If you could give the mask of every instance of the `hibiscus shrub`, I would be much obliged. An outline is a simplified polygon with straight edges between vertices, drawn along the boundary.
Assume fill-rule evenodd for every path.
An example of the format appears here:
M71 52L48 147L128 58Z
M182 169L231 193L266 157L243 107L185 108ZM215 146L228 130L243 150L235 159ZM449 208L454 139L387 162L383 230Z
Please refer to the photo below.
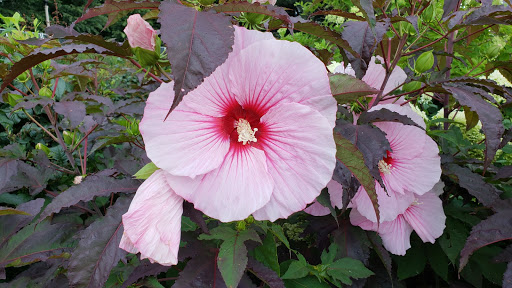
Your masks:
M4 18L0 49L1 97L0 166L0 287L417 287L512 287L512 156L512 88L511 1L306 1L130 1L118 0L93 8L89 0L75 24L97 16L108 16L107 26L126 17L126 42L120 43L57 25L48 26L40 38L38 21L30 24L37 30L29 32L19 14Z

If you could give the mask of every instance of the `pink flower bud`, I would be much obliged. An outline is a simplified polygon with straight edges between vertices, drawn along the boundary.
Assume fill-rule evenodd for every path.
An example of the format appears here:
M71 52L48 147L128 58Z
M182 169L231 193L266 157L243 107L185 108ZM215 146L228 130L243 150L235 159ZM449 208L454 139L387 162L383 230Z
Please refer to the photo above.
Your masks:
M152 28L150 24L143 19L139 14L134 14L129 17L127 21L127 25L124 30L124 31L127 36L130 46L133 48L139 47L147 50L154 51L155 45L156 31Z

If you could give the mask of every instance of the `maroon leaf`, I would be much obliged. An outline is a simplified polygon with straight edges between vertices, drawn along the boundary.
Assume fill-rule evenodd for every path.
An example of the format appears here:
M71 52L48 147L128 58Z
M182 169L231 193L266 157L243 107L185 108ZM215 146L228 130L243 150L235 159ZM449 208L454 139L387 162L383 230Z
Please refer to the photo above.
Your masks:
M512 14L512 8L508 6L502 5L483 5L476 9L468 16L466 18L463 23L465 25L474 25L497 24L511 24L510 17ZM496 17L499 16L508 16L508 20L504 17Z
M344 123L338 120L334 129L338 133L355 145L362 154L364 158L364 162L373 178L379 182L382 187L384 187L378 166L378 164L383 158L387 156L387 151L391 151L390 145L386 137L386 134L379 129L368 125L353 125L349 123Z
M467 263L472 253L478 249L483 247L500 241L512 239L512 215L512 206L510 201L502 200L496 214L493 215L474 226L468 238L464 247L461 252L459 271L460 272Z
M350 75L346 74L334 74L329 76L330 85L332 94L339 104L346 104L355 101L360 97L375 94L377 94L379 91L371 87L363 81L356 78Z
M247 266L248 270L262 281L269 287L276 288L286 288L283 281L276 272L257 261L249 257Z
M293 28L293 23L290 17L282 7L270 5L262 5L258 2L253 3L245 2L231 2L220 5L214 6L212 9L219 13L220 12L228 13L239 12L246 12L267 15L280 20L284 22L289 26Z
M495 176L494 179L500 179L511 178L512 176L512 165L507 166L503 167L502 167L498 169L498 171Z
M53 104L54 103L53 99L48 98L43 96L35 97L29 96L27 97L25 96L22 101L18 102L13 109L13 110L17 110L21 108L28 110L28 109L32 109L38 105L45 106L49 104Z
M88 175L82 183L71 187L57 196L53 200L40 215L40 219L43 219L49 216L53 213L58 213L63 208L71 206L81 201L89 201L98 196L110 196L111 193L131 193L135 192L140 184L140 182L136 180L125 178L127 179L117 179L104 175L98 174L100 175Z
M356 57L360 57L360 54L353 49L349 43L344 39L336 32L328 28L315 23L309 22L303 23L299 22L294 24L294 29L302 32L307 33L326 40L336 45L341 49L344 49Z
M357 78L361 79L365 74L372 56L378 45L381 42L384 35L390 26L390 22L378 22L373 29L366 21L349 21L344 24L344 29L341 35L343 39L347 41L352 49L358 54L347 55L350 63L356 74Z
M7 183L8 183L10 178L16 174L18 170L18 160L6 158L0 158L0 192L4 187Z
M224 282L218 269L215 249L211 248L207 245L203 245L203 250L195 257L188 261L186 266L180 273L179 278L174 282L173 288L201 288L206 287L225 288L227 287Z
M478 88L461 85L456 85L453 83L446 83L441 86L454 95L452 96L458 100L461 105L466 106L477 113L482 124L483 131L486 137L486 146L484 166L488 166L492 161L500 144L502 135L504 132L504 128L502 122L503 118L500 110L480 97L483 93L488 94L484 91L479 92Z
M17 210L25 212L30 215L5 215L0 217L0 227L3 227L0 230L0 247L4 245L7 240L15 233L19 231L23 227L31 222L35 216L39 213L45 202L43 198L39 198L34 200L18 205Z
M209 12L200 12L195 9L178 4L173 2L162 2L160 7L159 22L161 25L162 40L166 45L168 49L168 57L172 66L172 71L174 78L174 86L175 96L171 107L169 113L178 105L186 94L195 88L220 65L224 63L232 49L234 41L234 29L231 23L231 18L225 15L217 14L213 11Z
M352 13L346 12L342 10L328 10L324 11L318 11L314 13L313 13L309 16L322 15L334 15L343 17L355 20L361 21L365 21L365 18L362 17Z
M503 277L503 283L502 287L511 287L512 285L512 262L509 262L507 266L506 270Z
M0 189L0 193L4 192L8 192L17 190L23 187L28 187L31 195L34 195L42 191L46 186L48 181L52 175L53 171L54 170L42 168L36 168L30 165L20 161L18 164L18 169L17 174L9 178L8 184L4 188Z
M49 221L44 221L39 223L33 223L24 227L11 237L5 244L0 247L0 267L4 267L10 263L16 261L17 265L30 263L36 261L44 261L50 257L59 255L70 250L73 242L68 241L75 231L71 225L66 223L59 223L51 225Z
M457 8L459 4L457 3L460 1L456 0L445 0L443 5L443 9L444 11L442 17L443 18L444 18Z
M1 91L22 73L32 67L38 64L47 60L71 54L94 53L110 55L116 55L116 53L102 47L96 45L90 44L79 44L75 45L71 44L61 47L59 47L42 50L41 49L37 49L19 61L12 65L10 73L3 80L2 86L0 87L0 91Z
M86 108L85 104L79 101L64 101L62 102L56 102L54 106L55 112L64 116L70 121L70 128L74 128L80 124L86 115Z
M366 235L364 231L358 227L351 225L349 220L345 219L340 222L339 228L333 232L333 242L339 247L336 258L342 258L347 257L359 260L364 263L368 264L370 254L370 250L366 244L368 240Z
M389 122L397 122L406 125L416 126L417 127L424 130L424 129L410 118L409 117L387 109L383 108L375 111L366 112L362 112L358 120L358 124L367 124L375 122L380 122L384 121Z
M125 258L127 252L119 248L119 244L124 231L123 229L121 216L127 211L131 202L131 197L122 197L117 200L115 204L107 210L106 216L98 219L87 228L80 233L80 240L76 249L73 251L69 262L67 275L73 287L103 287L110 274L111 269L117 265L120 260Z
M157 275L160 273L165 272L170 269L170 267L161 265L157 263L151 263L146 259L140 262L142 262L142 264L141 264L135 268L128 278L124 281L121 287L122 288L126 288L140 279L149 276Z
M447 164L442 166L443 172L445 175L454 176L456 181L461 187L466 189L469 193L477 198L479 202L480 202L486 206L490 206L494 203L499 199L499 194L497 189L493 185L486 183L481 175L474 173L469 169L455 164Z
M77 19L74 23L78 23L87 19L101 15L117 13L124 11L129 11L139 9L158 9L160 2L146 1L140 1L136 2L132 1L120 1L106 0L104 4L100 6L87 10L82 16ZM91 5L88 3L84 9Z

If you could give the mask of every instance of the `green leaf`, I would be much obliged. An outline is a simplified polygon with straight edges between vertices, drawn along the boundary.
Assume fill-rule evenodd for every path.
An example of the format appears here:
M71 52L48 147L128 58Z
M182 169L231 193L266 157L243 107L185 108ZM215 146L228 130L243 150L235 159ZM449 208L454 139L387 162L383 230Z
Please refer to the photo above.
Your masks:
M453 265L454 264L457 264L457 259L461 250L463 249L464 245L469 234L469 232L461 222L448 216L446 220L446 227L443 234L438 240L440 246Z
M290 265L286 271L281 277L283 279L295 279L302 278L308 275L309 271L309 270L306 263L305 265L302 261L292 260L291 264Z
M426 263L427 259L425 255L425 252L421 244L419 245L415 245L412 242L412 247L407 252L405 256L400 256L396 257L396 261L398 265L397 274L400 280L406 279L415 276L419 274L424 270Z
M251 251L250 255L263 264L274 271L280 276L280 268L278 259L277 254L277 248L273 233L269 233L263 241L261 246L256 247L255 249Z
M286 288L328 288L332 287L328 284L324 282L322 282L317 278L313 276L308 276L303 278L297 279L290 279L284 280Z
M334 74L329 77L331 91L338 104L344 104L356 101L359 97L368 95L377 94L379 91L371 87L363 81L356 78L350 75L346 74Z
M363 155L357 148L357 147L348 140L343 137L338 133L334 133L334 138L337 148L336 154L336 158L348 168L365 189L369 196L373 205L375 212L377 216L377 222L381 221L380 220L379 208L375 186L375 181L373 177L372 177L368 168L365 164Z
M358 260L350 258L343 258L334 262L328 266L327 270L327 274L335 279L339 280L345 284L352 284L351 278L358 279L362 278L366 278L374 274L373 272L366 268L362 262Z
M478 124L479 120L478 114L476 112L472 111L467 107L464 107L464 111L466 122L466 131L470 130Z
M195 231L198 227L199 226L188 217L184 216L182 216L181 229L181 231L187 232L188 231Z
M142 179L144 180L149 178L155 171L159 169L153 162L147 164L143 167L136 173L133 176L137 179Z
M254 230L250 229L241 231L236 231L228 226L220 226L211 230L211 235L203 234L198 238L207 240L212 239L219 239L224 240L220 247L218 258L218 267L225 282L228 287L237 287L238 284L246 268L248 259L247 256L247 250L244 242L248 240L253 240L261 243L261 240L258 234Z
M288 240L284 233L283 229L280 225L274 224L272 224L271 231L287 248L291 250L291 248Z
M336 256L338 250L338 246L334 243L332 243L329 247L329 249L324 250L321 255L321 263L325 265L326 264L332 264Z
M450 265L450 261L438 243L431 245L427 244L427 254L430 265L434 272L447 282L448 282L448 269Z

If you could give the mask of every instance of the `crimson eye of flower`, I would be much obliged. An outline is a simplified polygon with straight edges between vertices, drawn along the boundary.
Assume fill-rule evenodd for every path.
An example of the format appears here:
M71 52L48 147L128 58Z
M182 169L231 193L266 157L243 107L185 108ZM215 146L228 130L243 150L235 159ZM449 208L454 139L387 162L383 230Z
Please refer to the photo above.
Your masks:
M381 173L386 174L390 174L393 167L392 162L393 162L393 158L391 156L391 152L389 151L387 151L387 156L378 162L378 168Z

